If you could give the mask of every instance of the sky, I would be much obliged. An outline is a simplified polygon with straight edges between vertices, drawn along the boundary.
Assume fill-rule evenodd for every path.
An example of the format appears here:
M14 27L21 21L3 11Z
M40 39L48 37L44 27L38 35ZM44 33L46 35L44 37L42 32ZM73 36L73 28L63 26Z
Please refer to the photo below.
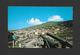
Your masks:
M20 29L32 26L37 25L51 21L55 21L58 22L61 21L59 22L64 21L73 20L73 7L64 7L58 6L60 7L56 6L58 7L50 6L8 6L8 30L13 30Z

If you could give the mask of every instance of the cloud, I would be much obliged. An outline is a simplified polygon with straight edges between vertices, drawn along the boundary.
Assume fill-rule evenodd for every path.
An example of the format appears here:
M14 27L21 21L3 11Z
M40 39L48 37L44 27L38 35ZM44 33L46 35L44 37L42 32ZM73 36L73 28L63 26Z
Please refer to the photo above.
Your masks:
M36 25L44 23L37 18L32 18L29 20L27 20L28 24L32 25Z
M49 19L48 17L48 21L63 21L63 18L61 16L57 15L55 15L51 16Z

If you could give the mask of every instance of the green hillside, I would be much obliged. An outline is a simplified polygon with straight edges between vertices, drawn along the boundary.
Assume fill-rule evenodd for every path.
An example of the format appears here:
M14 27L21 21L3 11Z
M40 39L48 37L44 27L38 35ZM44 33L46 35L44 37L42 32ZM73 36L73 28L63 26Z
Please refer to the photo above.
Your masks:
M62 26L68 27L72 27L72 20L68 20L70 21L59 22L55 22L53 21L45 23L38 25L27 28L24 28L25 30L36 29L36 28L41 29L50 29L54 26L59 26L64 27Z

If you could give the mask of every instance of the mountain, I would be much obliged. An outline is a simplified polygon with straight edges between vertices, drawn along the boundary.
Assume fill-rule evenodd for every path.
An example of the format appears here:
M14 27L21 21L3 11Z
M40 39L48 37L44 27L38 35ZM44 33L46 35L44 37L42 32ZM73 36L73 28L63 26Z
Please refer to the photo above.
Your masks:
M70 21L57 22L52 21L38 25L29 27L30 28L23 28L26 30L30 29L34 29L39 28L39 29L43 28L41 29L46 29L53 26L61 26L72 27L72 20L68 20Z
M55 43L57 42L59 43L57 40L54 39L54 38L51 38L52 37L46 36L43 38L39 36L41 34L42 36L43 34L46 35L46 31L47 33L52 33L55 37L60 37L61 39L64 39L65 41L68 41L72 45L72 26L74 25L72 24L72 20L69 20L69 21L63 21L63 22L53 22L53 21L47 22L47 23L44 23L39 25L33 26L32 27L24 28L19 30L12 30L10 32L13 32L16 35L17 39L16 41L19 46L19 43L21 44L22 47L19 48L42 48L42 45L45 46L44 41L43 42L44 38L50 39L49 40L51 40L51 41L54 40L52 43L54 42ZM36 46L33 45L33 41ZM35 44L37 43L38 45ZM42 40L42 41L41 41ZM60 45L60 44L59 44ZM38 46L39 45L39 46Z

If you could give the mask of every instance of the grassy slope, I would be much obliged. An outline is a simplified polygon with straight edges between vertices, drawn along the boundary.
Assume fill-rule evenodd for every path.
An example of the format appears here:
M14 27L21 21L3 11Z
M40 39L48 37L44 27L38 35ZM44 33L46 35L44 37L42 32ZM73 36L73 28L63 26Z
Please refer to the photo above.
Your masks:
M26 30L30 29L34 29L38 28L39 29L43 29L41 28L47 29L53 26L61 26L72 27L72 20L68 20L70 21L58 22L53 22L53 21L45 23L38 25L27 28L23 28Z
M53 21L45 23L39 25L33 26L26 28L18 29L21 30L25 30L36 29L36 28L41 29L47 29L53 26L61 26L72 27L72 20L68 20L70 21L58 22L53 22ZM16 30L10 30L11 32L14 31L18 31Z

